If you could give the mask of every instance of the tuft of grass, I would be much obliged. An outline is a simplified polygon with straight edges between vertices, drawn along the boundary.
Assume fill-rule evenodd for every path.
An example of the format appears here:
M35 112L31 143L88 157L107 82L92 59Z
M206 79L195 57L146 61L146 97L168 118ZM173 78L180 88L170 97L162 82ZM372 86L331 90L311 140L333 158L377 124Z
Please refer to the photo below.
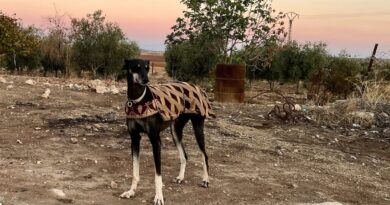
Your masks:
M379 81L373 80L375 81L366 81L362 82L362 87L359 87L358 90L365 110L376 110L378 106L377 105L390 103L390 83L385 81ZM364 90L361 88L364 87Z

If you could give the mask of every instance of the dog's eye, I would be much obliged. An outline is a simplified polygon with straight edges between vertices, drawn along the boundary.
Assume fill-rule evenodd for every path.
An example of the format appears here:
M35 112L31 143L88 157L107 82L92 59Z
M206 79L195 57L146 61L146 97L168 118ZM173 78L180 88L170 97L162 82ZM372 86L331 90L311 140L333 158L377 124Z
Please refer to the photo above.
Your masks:
M139 67L141 67L139 63L138 66Z

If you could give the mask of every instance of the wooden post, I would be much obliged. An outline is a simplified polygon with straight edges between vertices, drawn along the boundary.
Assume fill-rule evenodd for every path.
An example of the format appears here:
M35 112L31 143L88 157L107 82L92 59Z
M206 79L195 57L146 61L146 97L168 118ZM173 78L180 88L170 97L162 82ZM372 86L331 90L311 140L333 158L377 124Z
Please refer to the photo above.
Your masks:
M369 63L367 73L367 77L369 73L372 72L372 66L374 62L376 53L377 52L378 44L377 42L374 47L374 49Z
M362 90L361 94L363 97L363 93L364 95L366 89L365 84L364 82L368 80L369 74L373 72L373 71L372 67L375 59L376 51L377 53L378 43L376 43L374 47L373 53L372 53L368 67L368 68L363 77L362 87L361 90Z

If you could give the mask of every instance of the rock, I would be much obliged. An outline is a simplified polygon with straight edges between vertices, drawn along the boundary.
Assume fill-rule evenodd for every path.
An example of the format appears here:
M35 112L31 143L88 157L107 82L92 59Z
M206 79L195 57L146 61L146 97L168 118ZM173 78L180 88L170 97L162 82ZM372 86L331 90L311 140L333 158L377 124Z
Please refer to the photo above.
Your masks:
M354 112L352 112L347 114L347 118L351 123L358 124L361 126L366 127L370 127L374 124L375 120L375 116L374 113L370 112L358 111Z
M358 124L353 123L352 126L352 127L356 128L360 128L361 126Z
M6 88L6 90L10 90L11 89L15 87L12 85L8 85Z
M120 92L122 93L126 93L127 92L127 88L128 87L124 86L120 88Z
M106 93L110 91L106 86L100 86L100 85L95 88L96 93L102 94Z
M89 86L94 89L96 89L97 86L105 86L105 85L101 80L98 79L94 80L90 81L90 82Z
M36 83L34 80L30 79L26 81L25 82L25 83L31 85L35 85Z
M4 83L4 84L8 82L2 77L0 77L0 83Z
M76 138L72 138L70 139L73 144L74 144L78 143L78 139Z
M386 113L384 112L381 112L378 116L382 118L383 119L388 119L389 117L390 116Z
M120 92L120 90L114 85L112 85L109 87L110 93L115 94L119 94Z
M298 185L294 183L288 183L287 186L288 188L293 189L299 188L298 187Z
M336 202L323 202L321 203L298 203L294 205L343 205L342 203Z
M49 97L50 93L50 89L48 88L47 87L45 91L41 96L41 97L47 99Z
M118 185L115 181L111 181L110 185L111 189L117 189L118 187Z
M71 88L70 89L78 91L86 90L90 89L88 87L84 85L74 84L70 83L72 84L68 84L67 87Z
M57 196L60 197L65 197L66 195L62 190L53 188L52 190L51 188L51 192Z
M283 155L282 148L281 146L276 146L275 148L277 155L282 156Z
M19 144L23 144L23 142L22 141L18 139L17 142Z
M298 111L302 111L302 108L299 104L295 104L294 107L295 110Z

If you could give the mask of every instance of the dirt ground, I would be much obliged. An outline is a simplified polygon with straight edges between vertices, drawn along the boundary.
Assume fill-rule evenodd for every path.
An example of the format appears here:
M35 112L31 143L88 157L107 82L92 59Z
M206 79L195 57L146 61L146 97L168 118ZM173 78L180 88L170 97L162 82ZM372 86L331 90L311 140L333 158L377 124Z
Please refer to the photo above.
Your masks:
M369 131L369 135L363 135L364 130L348 131L344 129L328 128L306 123L300 123L295 125L265 120L263 116L270 110L269 102L254 104L222 104L213 102L213 106L218 119L209 119L205 126L207 148L210 160L210 189L199 188L202 172L201 155L198 149L190 125L186 127L184 140L189 159L187 165L185 183L179 185L172 182L179 172L179 157L168 130L162 133L162 166L165 204L291 204L331 202L339 202L343 204L390 204L390 142L389 137L378 135L374 132ZM119 195L130 188L132 168L130 153L130 140L126 131L123 104L126 98L125 94L98 94L89 90L81 91L73 90L65 86L70 82L63 79L1 75L7 81L13 81L13 88L6 89L9 83L0 83L0 204L7 205L48 204L108 204L112 205L137 204L152 204L154 195L154 169L151 148L147 138L143 137L141 149L141 181L135 199L120 199ZM52 92L47 100L40 97L47 86ZM36 85L25 84L26 80L31 78L37 81ZM53 189L63 190L65 196L54 194ZM154 82L165 79L153 77ZM73 78L73 82L82 82Z

